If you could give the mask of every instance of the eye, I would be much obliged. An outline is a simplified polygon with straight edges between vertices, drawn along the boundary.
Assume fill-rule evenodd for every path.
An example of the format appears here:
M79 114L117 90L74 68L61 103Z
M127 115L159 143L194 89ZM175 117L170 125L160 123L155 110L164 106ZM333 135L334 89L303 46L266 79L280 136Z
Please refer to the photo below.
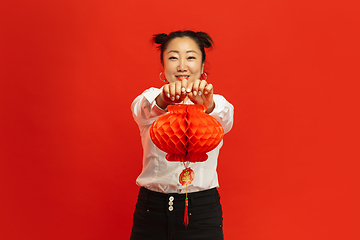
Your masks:
M174 56L171 56L170 58L169 56L169 60L176 60L178 58Z
M197 58L193 56L190 56L189 55L188 59L192 60Z

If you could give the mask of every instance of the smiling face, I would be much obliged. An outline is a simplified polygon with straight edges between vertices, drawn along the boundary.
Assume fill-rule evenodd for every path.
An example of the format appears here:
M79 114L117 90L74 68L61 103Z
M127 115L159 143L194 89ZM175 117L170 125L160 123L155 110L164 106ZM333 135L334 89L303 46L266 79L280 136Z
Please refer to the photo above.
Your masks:
M204 65L202 62L202 55L201 51L196 42L192 39L188 37L178 37L171 40L168 44L163 54L163 70L167 80L170 82L180 81L184 79L188 79L188 82L192 82L199 78L203 72Z

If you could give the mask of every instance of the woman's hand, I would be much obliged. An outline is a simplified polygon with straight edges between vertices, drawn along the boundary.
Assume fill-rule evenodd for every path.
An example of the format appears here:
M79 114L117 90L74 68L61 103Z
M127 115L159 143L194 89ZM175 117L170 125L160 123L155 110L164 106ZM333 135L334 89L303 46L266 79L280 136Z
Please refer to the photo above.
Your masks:
M187 83L183 81L178 81L174 82L168 83L163 86L163 90L161 94L156 98L156 101L159 107L163 108L161 109L166 109L167 106L173 104L182 102L186 97L187 96L186 89Z
M213 99L213 86L212 84L208 84L205 80L200 80L198 79L191 83L187 84L186 91L187 95L191 101L197 104L206 105L207 109L206 113L211 113L213 110L215 106Z
M187 96L190 100L196 104L200 104L205 105L207 109L206 113L211 113L215 106L213 99L213 85L208 83L204 80L196 80L190 83L185 79L181 81L172 82L164 85L162 93L156 98L157 103L161 108L166 109L167 106L173 104L183 102Z
M186 97L187 95L186 90L187 84L186 80L184 81L178 81L169 83L164 85L162 94L165 101L169 102L170 104L179 103L183 101Z

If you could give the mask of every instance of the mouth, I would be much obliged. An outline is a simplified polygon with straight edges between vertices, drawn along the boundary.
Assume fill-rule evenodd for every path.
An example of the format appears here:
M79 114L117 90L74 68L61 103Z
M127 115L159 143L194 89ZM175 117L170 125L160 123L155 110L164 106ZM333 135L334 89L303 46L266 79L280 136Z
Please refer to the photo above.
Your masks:
M176 75L175 77L179 80L181 81L185 79L188 80L188 78L191 76L187 75Z

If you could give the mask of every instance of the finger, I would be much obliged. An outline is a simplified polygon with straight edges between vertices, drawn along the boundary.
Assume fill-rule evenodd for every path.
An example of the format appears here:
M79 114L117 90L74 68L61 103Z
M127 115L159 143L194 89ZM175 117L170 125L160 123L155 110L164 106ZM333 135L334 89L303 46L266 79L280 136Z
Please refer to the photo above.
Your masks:
M170 83L169 85L170 89L170 98L173 102L175 100L176 90L175 84L174 83Z
M181 95L181 93L182 83L180 82L175 82L175 96L176 100L179 100Z
M205 80L201 80L199 86L198 91L198 95L201 96L201 95L204 91L204 89L207 85L207 82Z
M189 83L188 82L186 89L186 93L189 94L191 93L193 86L193 82Z
M204 90L204 94L212 94L213 92L213 85L212 84L208 84L205 88Z
M185 79L181 81L181 91L180 100L183 101L187 96L186 88L187 86L187 80Z
M165 100L169 101L171 96L170 95L170 91L169 84L165 84L163 88L163 96Z
M182 94L186 94L187 80L185 79L181 81L181 92Z
M197 96L198 91L199 87L200 81L198 78L197 80L195 80L192 87L192 91L194 96Z

